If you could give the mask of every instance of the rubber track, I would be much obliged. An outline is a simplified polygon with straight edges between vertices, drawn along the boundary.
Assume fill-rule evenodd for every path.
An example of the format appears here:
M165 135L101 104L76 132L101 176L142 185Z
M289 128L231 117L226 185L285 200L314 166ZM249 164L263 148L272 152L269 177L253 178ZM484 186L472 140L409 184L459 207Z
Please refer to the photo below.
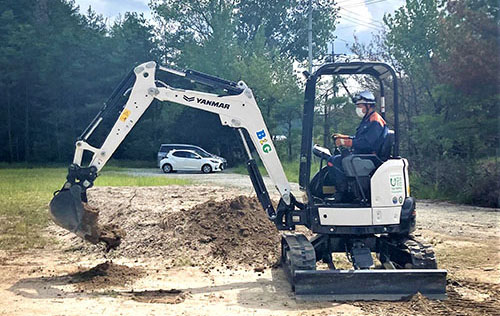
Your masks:
M316 270L316 260L315 251L313 246L305 236L301 234L295 235L287 235L283 236L282 244L288 245L287 253L290 260L290 263L287 262L286 258L282 258L282 262L285 269L288 269L292 277L295 270Z
M413 268L418 269L437 269L437 264L434 252L430 244L424 244L423 242L416 240L414 236L409 236L409 239L405 240L403 244L409 250L411 255Z
M437 269L437 264L434 252L430 244L425 244L414 237L415 236L409 236L404 238L398 239L393 239L389 237L382 237L382 241L388 244L390 248L396 249L404 253L410 254L411 262L407 262L403 263L395 261L396 264L402 265L402 268L406 268L405 265L407 264L411 264L413 269Z

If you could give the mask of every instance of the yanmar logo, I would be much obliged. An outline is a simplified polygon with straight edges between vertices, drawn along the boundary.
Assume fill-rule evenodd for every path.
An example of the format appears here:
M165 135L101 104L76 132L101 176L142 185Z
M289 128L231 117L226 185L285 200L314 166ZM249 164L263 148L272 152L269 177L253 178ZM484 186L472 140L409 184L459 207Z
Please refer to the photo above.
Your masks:
M201 104L216 107L225 109L229 109L230 108L230 104L225 103L221 102L213 101L201 98L196 98L196 102L199 104ZM188 102L193 102L195 99L195 97L189 97L185 95L183 95L183 99Z
M190 102L194 101L195 97L189 97L185 95L183 95L183 99L188 102Z
M225 109L229 109L230 108L230 104L208 100L201 98L196 98L197 103L211 106Z

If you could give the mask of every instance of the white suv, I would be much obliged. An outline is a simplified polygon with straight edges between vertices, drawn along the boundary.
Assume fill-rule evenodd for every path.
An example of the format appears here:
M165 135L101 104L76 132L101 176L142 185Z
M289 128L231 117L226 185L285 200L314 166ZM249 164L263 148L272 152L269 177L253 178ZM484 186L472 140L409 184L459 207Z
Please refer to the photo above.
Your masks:
M159 165L163 172L169 173L173 171L201 171L204 173L210 173L216 171L223 171L223 162L207 154L206 153L206 157L191 150L171 150L167 155L167 156L160 161Z

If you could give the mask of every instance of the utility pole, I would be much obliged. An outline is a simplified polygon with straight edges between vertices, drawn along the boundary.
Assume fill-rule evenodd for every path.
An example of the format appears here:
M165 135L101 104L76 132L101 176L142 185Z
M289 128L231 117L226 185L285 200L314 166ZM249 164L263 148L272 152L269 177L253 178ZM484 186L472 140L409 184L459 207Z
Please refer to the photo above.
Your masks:
M313 63L312 56L312 0L309 0L308 13L308 62L309 64L308 69L309 73L312 73L312 61Z

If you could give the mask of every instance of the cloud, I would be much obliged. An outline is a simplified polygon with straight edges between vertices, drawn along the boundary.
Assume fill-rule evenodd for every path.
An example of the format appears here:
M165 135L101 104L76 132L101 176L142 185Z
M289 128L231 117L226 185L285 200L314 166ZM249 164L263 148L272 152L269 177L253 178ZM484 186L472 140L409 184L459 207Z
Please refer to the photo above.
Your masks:
M149 0L75 0L76 4L80 6L80 10L82 13L86 12L89 6L91 6L93 10L100 14L104 16L112 19L116 18L120 14L122 15L126 12L133 12L144 13L145 17L149 18L151 14L148 4Z
M340 9L338 14L340 18L340 22L337 28L340 29L348 29L350 28L354 31L358 32L368 30L370 29L369 22L373 21L373 16L368 8L365 3L361 4L358 2L353 4L353 2L349 0L341 0L337 2Z
M378 33L383 27L382 19L385 13L392 13L398 8L404 4L405 0L389 0L372 2L375 0L338 0L337 3L340 8L339 14L340 18L335 33L337 40L335 44L335 51L338 53L351 53L345 44L350 45L354 42L354 33L361 43L370 43L373 33Z

